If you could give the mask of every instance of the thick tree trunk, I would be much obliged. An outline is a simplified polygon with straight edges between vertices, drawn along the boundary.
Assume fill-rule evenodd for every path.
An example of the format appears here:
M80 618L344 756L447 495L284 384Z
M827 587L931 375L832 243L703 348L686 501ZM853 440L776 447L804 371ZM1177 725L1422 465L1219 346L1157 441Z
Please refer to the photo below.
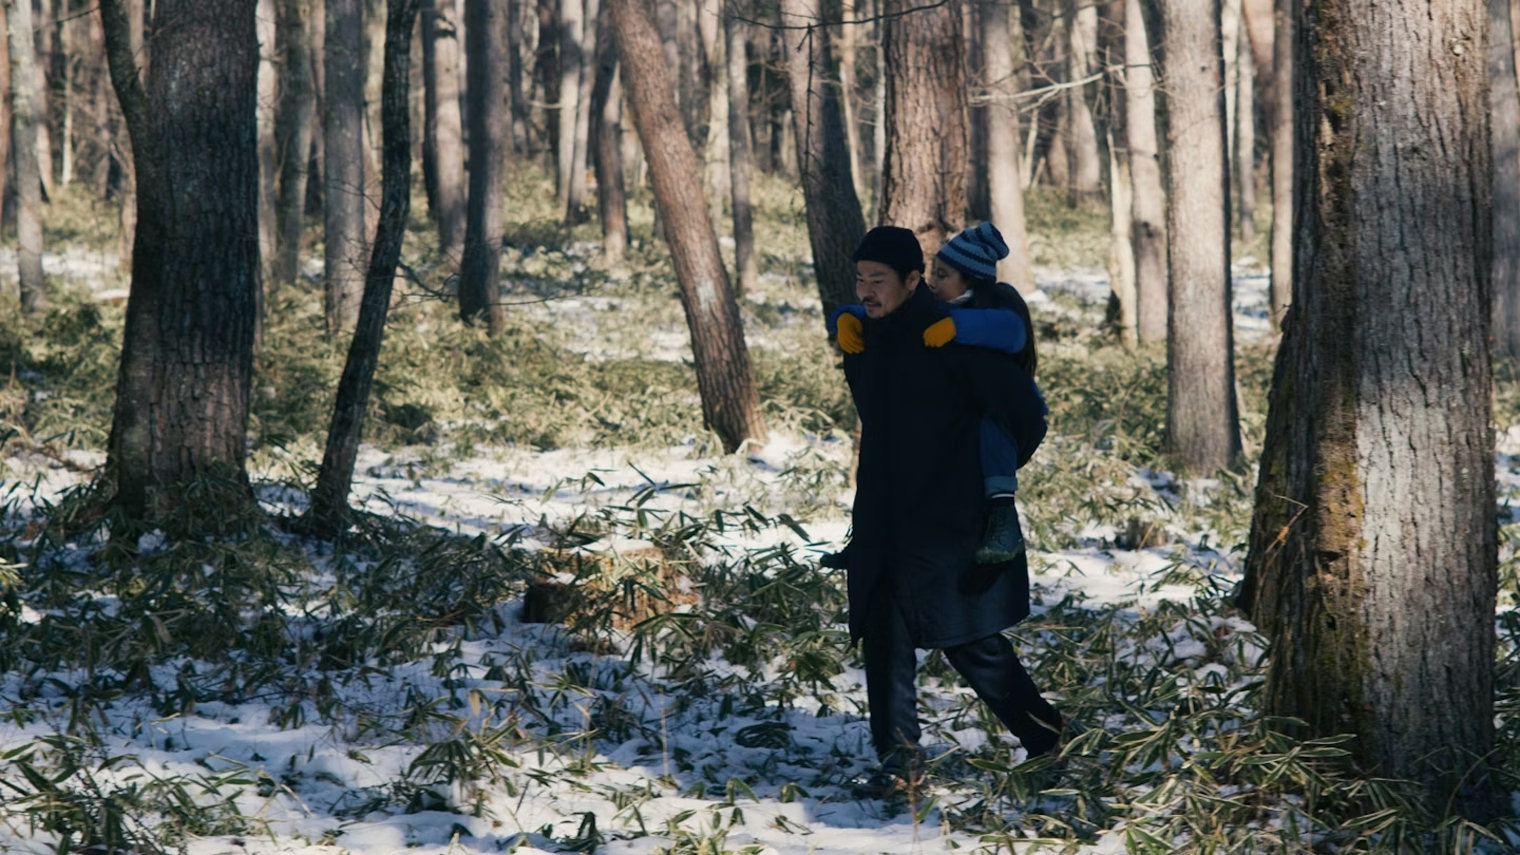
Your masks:
M1134 255L1131 237L1133 233L1132 210L1132 175L1128 156L1120 156L1110 136L1108 148L1109 160L1111 227L1109 269L1111 289L1118 303L1117 332L1122 343L1131 349L1138 345L1138 298Z
M174 21L176 37L156 42L145 93L137 78L125 0L106 0L101 4L113 82L133 139L138 181L138 222L107 470L116 485L116 504L131 516L140 517L170 509L183 498L182 487L200 477L214 475L236 479L246 491L246 434L260 270L257 239L259 178L256 132L256 102L259 53L253 0L157 0L157 19Z
M707 91L709 98L707 143L705 151L698 154L705 160L704 190L715 232L722 235L725 218L724 204L731 194L730 169L730 143L728 131L728 90L726 76L726 53L722 28L723 10L719 0L699 0L699 26L707 72Z
M1235 168L1239 217L1239 232L1242 240L1249 242L1255 239L1255 216L1256 200L1255 171L1256 73L1249 41L1241 37L1238 46L1237 75L1237 107L1235 127Z
M644 0L611 0L618 48L628 94L651 173L651 177L680 287L690 333L705 424L718 435L727 450L735 451L767 440L738 309L701 194L699 164L672 96L677 87L665 62L656 29Z
M1279 328L1291 302L1294 288L1292 252L1294 165L1294 84L1293 80L1294 32L1294 0L1276 0L1270 120L1272 222L1270 240L1271 245L1270 314L1273 329Z
M571 170L565 209L565 223L573 225L583 222L588 218L584 208L587 189L586 166L589 147L591 112L591 98L595 74L593 62L597 36L597 21L599 14L599 0L585 0L585 18L577 51L581 58L578 79Z
M336 537L346 526L349 493L373 378L378 363L395 274L400 257L409 208L411 158L410 121L408 99L412 30L421 0L388 0L382 92L383 159L381 209L356 329L339 385L324 456L312 496L311 519L325 534Z
M1520 359L1520 95L1517 91L1515 55L1512 42L1513 25L1509 0L1487 0L1490 29L1489 67L1492 146L1492 237L1493 339L1497 356L1510 360Z
M617 60L617 52L611 22L611 8L603 2L599 9L594 59L595 79L591 94L593 157L596 177L598 210L603 236L603 255L611 262L621 261L626 251L628 242L628 226L624 168L618 129L621 118L622 95Z
M994 0L982 0L985 69L991 102L988 107L988 177L991 219L1003 234L1011 253L998 264L999 277L1027 295L1034 290L1033 270L1030 262L1021 176L1021 145L1018 116L1011 97L1016 91L1018 70L1017 53L1022 47L1015 42L1009 21L1010 9Z
M1102 168L1098 142L1099 137L1093 115L1092 94L1096 89L1096 83L1087 83L1067 90L1069 194L1072 200L1096 199L1102 192ZM1068 7L1071 23L1069 32L1070 44L1068 51L1068 79L1072 84L1091 76L1095 66L1096 36L1098 27L1097 8L1094 4L1069 0Z
M277 155L279 182L276 212L278 224L277 253L273 278L265 284L268 289L294 283L298 277L309 161L312 137L311 131L315 98L312 75L307 22L310 18L309 4L303 0L281 0L279 27L280 51L285 69L277 126Z
M1126 67L1125 71L1126 135L1130 158L1132 193L1132 213L1131 236L1135 259L1137 303L1136 322L1138 343L1147 345L1165 341L1167 333L1168 301L1165 208L1156 130L1156 92L1151 53L1142 15L1141 0L1125 0Z
M485 322L490 335L500 334L506 321L500 301L499 266L502 234L504 158L506 145L502 65L505 43L501 11L496 0L466 0L467 112L470 169L465 242L459 282L460 315L468 323ZM573 142L562 138L561 144Z
M116 148L122 158L120 162L122 172L117 254L119 270L128 272L132 270L137 218L136 159L132 149L131 137L123 117L122 132L117 135ZM139 75L145 75L149 66L149 58L145 39L144 0L126 0L125 6L128 19L128 36L132 56L137 65ZM114 84L116 71L112 68L110 75Z
M36 87L37 73L31 0L6 0L6 17L12 86L10 92L16 183L16 200L20 298L23 312L39 313L47 308L46 285L42 264L43 239L42 224L42 172L46 165L39 162L38 129L40 122Z
M369 244L365 223L366 153L363 133L365 70L363 46L362 0L326 0L324 162L325 311L329 333L353 332L357 317Z
M559 0L559 92L558 105L555 115L558 131L557 168L558 204L563 208L568 202L574 163L575 134L582 63L582 45L584 37L584 0Z
M1234 377L1230 266L1229 171L1226 158L1222 53L1219 25L1220 0L1159 0L1152 41L1163 46L1161 76L1166 97L1164 114L1168 155L1166 174L1169 293L1168 336L1169 391L1167 427L1169 448L1183 466L1199 476L1236 465L1241 445Z
M865 233L864 219L852 184L846 137L840 113L836 87L830 77L832 62L830 40L822 23L822 4L817 0L781 0L781 19L783 28L797 146L797 154L807 212L809 234L819 295L826 316L839 306L856 302L853 252Z
M749 101L747 43L743 24L735 8L724 11L724 20L727 54L727 83L729 90L730 180L736 267L736 290L740 295L751 292L758 286L758 266L754 242L753 219L750 195L750 180L755 165L748 118Z
M431 173L434 190L429 196L433 205L432 213L439 230L440 254L451 262L459 257L465 230L465 186L463 136L460 110L459 41L453 14L453 3L445 0L440 9L438 0L422 0L421 23L423 38L423 66L425 110L424 145L424 173Z
M1304 6L1295 51L1297 81L1295 293L1277 364L1248 563L1257 621L1269 635L1271 655L1265 693L1267 714L1301 718L1305 737L1352 733L1349 748L1361 773L1415 781L1422 786L1427 811L1486 819L1505 797L1491 776L1494 742L1496 531L1489 337L1489 132L1487 12L1481 0Z
M966 206L965 165L969 148L960 6L959 0L949 0L946 5L903 13L917 8L915 0L884 0L884 11L893 16L885 22L886 96L886 155L880 223L910 228L918 236L928 259L933 257L943 242L962 228Z

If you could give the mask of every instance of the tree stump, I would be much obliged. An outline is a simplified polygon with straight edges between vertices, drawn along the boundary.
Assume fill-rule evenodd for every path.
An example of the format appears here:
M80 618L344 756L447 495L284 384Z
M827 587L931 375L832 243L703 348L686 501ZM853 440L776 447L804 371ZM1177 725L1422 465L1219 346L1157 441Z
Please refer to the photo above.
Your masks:
M651 617L698 601L696 591L680 562L672 561L661 549L644 540L603 540L572 549L546 549L538 554L540 577L529 585L524 598L524 623L561 623L577 629L626 630Z

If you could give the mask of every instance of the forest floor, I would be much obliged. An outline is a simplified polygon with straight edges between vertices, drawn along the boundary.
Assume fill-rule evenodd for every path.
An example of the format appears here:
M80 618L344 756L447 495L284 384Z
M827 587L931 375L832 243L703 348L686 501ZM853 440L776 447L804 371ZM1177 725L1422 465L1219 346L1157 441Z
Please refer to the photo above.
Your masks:
M559 226L547 180L514 175L505 259L509 329L494 340L454 322L426 222L412 224L405 258L413 274L393 311L352 500L366 512L339 543L304 537L289 523L304 509L343 356L322 330L319 262L308 262L306 281L272 294L252 403L250 466L263 513L248 533L229 541L172 542L156 530L121 538L89 514L92 479L104 458L126 282L115 269L110 207L65 196L49 232L55 309L36 322L0 313L0 608L0 851L383 852L819 853L1078 852L1513 851L1520 847L1520 784L1511 778L1510 818L1482 827L1419 816L1397 783L1348 777L1336 764L1341 741L1293 742L1258 713L1264 639L1226 601L1240 574L1275 341L1265 323L1265 273L1237 246L1237 361L1248 469L1211 479L1180 475L1160 450L1166 383L1163 351L1125 351L1105 331L1107 229L1102 214L1036 195L1029 205L1040 292L1032 301L1052 433L1021 478L1034 587L1034 615L1010 634L1040 685L1073 722L1062 768L1030 763L937 653L921 655L921 711L933 760L923 789L891 801L853 799L849 782L870 767L862 669L843 629L843 578L815 564L848 529L851 409L809 277L800 198L778 182L763 182L758 227L763 277L741 304L772 441L749 456L725 456L702 427L685 326L667 256L652 237L647 205L633 207L635 245L627 262L608 269L596 259L596 226ZM1502 769L1520 769L1520 523L1520 385L1505 377L1498 388L1501 546L1499 747ZM526 623L529 586L581 579L593 593L562 623Z

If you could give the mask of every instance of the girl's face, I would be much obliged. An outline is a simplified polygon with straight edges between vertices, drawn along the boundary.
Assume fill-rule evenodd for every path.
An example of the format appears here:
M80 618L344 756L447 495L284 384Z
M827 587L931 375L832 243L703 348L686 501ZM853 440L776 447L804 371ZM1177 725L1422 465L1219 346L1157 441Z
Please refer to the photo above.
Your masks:
M934 263L931 277L928 284L931 291L938 300L948 302L961 296L970 288L970 281L958 270L936 257Z

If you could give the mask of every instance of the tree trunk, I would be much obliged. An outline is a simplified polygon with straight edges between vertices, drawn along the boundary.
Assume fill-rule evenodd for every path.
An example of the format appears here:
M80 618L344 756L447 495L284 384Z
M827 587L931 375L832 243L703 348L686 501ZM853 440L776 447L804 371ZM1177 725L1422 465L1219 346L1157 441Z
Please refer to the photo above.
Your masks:
M307 23L310 18L309 4L304 0L280 0L279 41L285 70L277 126L277 155L279 179L276 218L278 222L277 257L273 276L266 288L295 283L299 275L299 265L312 134L311 130L315 95L312 78Z
M306 216L324 216L325 206L325 147L326 85L325 81L326 9L326 0L309 0L310 6L308 47L311 55L310 63L314 95L311 154L308 163L307 193L305 210Z
M875 53L876 61L875 87L873 93L874 116L873 133L872 220L880 223L883 207L886 163L887 115L885 42L885 21L878 21L877 27L878 33ZM883 6L886 0L877 0Z
M1069 194L1073 201L1096 199L1102 194L1102 168L1096 127L1093 115L1091 93L1097 88L1094 82L1067 89ZM1068 78L1073 84L1090 76L1095 65L1093 55L1096 50L1097 7L1089 3L1079 4L1074 0L1067 0L1070 19L1068 61Z
M855 103L858 97L857 73L857 24L851 23L857 16L855 0L841 0L841 16L844 22L840 29L839 45L840 61L841 104L846 137L846 144L855 194L858 198L866 192L860 158L861 146L858 115Z
M12 121L11 110L12 90L10 85L11 77L11 62L9 46L8 10L10 3L0 3L0 32L6 34L0 40L0 231L3 231L6 224L5 207L12 171L11 157Z
M432 213L439 230L440 252L450 265L459 257L465 230L465 188L463 134L460 111L459 39L453 16L452 2L445 1L441 10L436 0L423 0L420 12L423 38L423 69L425 108L424 149L424 172L431 172L435 190L430 195L434 205Z
M988 148L987 105L984 99L969 98L967 111L969 156L966 166L967 205L966 216L974 220L991 220L990 188L988 182ZM963 1L961 5L963 30L966 35L965 58L967 77L975 91L985 91L987 79L984 52L985 33L982 28L979 0Z
M730 143L728 131L728 90L726 78L726 53L722 28L723 11L718 0L699 0L699 30L703 45L709 103L706 111L708 124L706 150L698 154L705 159L704 190L715 232L722 235L725 218L724 204L731 194L730 169Z
M599 13L599 0L585 0L585 16L577 52L580 57L574 128L574 142L571 160L572 165L565 208L565 223L572 225L584 222L587 217L584 207L587 188L586 169L589 142L591 111L591 91L594 85L595 70L593 64L597 34L596 24Z
M753 220L750 196L750 179L755 165L748 118L749 98L747 44L743 21L738 18L738 10L731 8L724 11L724 22L727 52L727 83L729 91L730 179L736 266L737 291L740 295L752 292L758 285L758 266L754 243Z
M461 318L468 323L485 322L490 335L499 334L506 324L501 304L499 267L502 233L505 132L502 64L505 44L501 10L496 0L466 0L467 104L469 159L469 189L465 243L460 275L459 292ZM569 138L561 138L561 145L574 144Z
M1127 144L1129 148L1132 184L1132 240L1136 270L1137 311L1136 318L1138 343L1148 345L1164 341L1167 335L1168 297L1167 243L1164 203L1156 128L1156 92L1151 53L1142 15L1141 0L1125 0L1125 33L1126 55L1125 83Z
M1520 95L1517 91L1515 56L1512 43L1513 24L1509 0L1488 0L1490 27L1490 100L1492 144L1492 238L1493 338L1497 356L1510 360L1520 359Z
M661 50L658 33L643 0L611 0L618 48L628 94L643 145L680 288L690 334L705 424L716 433L728 451L742 450L747 445L764 444L767 437L738 310L701 193L699 163L672 96L676 86Z
M1026 295L1034 290L1033 270L1030 262L1022 185L1019 180L1022 173L1018 114L1011 97L1016 91L1018 70L1017 49L1009 19L1010 9L993 0L982 0L985 68L991 102L988 107L988 181L992 220L1002 233L1011 253L998 264L999 277Z
M611 23L611 7L603 3L599 7L594 58L594 85L590 96L594 163L597 185L598 212L603 234L603 253L608 261L617 262L623 258L628 244L628 224L624 172L618 128L621 117L622 96L618 70L616 46Z
M508 98L512 128L513 150L524 155L529 153L531 142L529 138L529 114L524 86L523 51L524 20L523 11L524 0L508 0L507 7Z
M258 51L254 0L157 0L157 19L175 21L175 38L158 40L144 89L137 78L126 0L106 0L101 5L112 78L132 139L138 179L138 223L107 469L116 486L116 504L130 516L139 518L175 507L188 483L210 474L235 479L246 494L246 433L259 282L258 214L259 170L256 142Z
M258 226L261 272L263 283L277 283L276 267L278 235L276 182L278 171L276 160L276 118L281 86L280 59L277 53L278 31L278 14L275 0L257 0L256 23L260 62L258 75L257 142L260 175L258 205ZM257 338L262 339L262 312L263 296L260 292L260 329Z
M1272 222L1271 229L1270 319L1274 329L1278 329L1291 302L1294 288L1292 250L1294 166L1294 84L1293 80L1294 32L1294 0L1276 0L1270 121Z
M128 272L132 270L137 218L136 161L132 148L130 133L123 117L122 130L116 137L116 147L121 156L120 164L122 171L117 250L118 270ZM149 65L149 57L144 34L145 0L126 0L126 12L128 19L128 36L132 56L137 65L139 75L146 75ZM115 73L114 68L110 73L114 87Z
M1117 333L1125 347L1132 348L1138 345L1138 300L1134 254L1131 239L1133 233L1132 210L1132 175L1128 157L1122 157L1116 150L1111 137L1108 144L1109 160L1111 228L1109 271L1112 292L1118 302Z
M60 43L59 68L62 86L62 115L60 141L60 171L59 184L61 188L68 188L73 182L75 169L74 126L78 84L78 70L77 65L78 47L71 36L74 29L66 19L58 23L58 39Z
M558 105L560 97L558 0L537 0L535 7L537 19L537 48L534 59L534 87L537 95L533 100L542 106L535 111L535 125L541 129L540 137L544 143L540 150L546 168L557 169L559 144Z
M1237 83L1238 88L1235 133L1235 151L1240 235L1243 241L1249 242L1255 239L1255 209L1256 205L1255 168L1256 74L1249 40L1243 37L1238 41Z
M1161 45L1162 79L1166 98L1164 115L1168 156L1166 175L1169 288L1168 341L1169 389L1167 429L1169 449L1187 470L1202 477L1238 463L1241 445L1234 377L1230 266L1229 173L1226 157L1219 0L1159 0L1152 40Z
M49 201L55 195L51 110L51 90L47 72L47 60L54 55L52 40L53 29L52 3L34 1L33 64L35 84L34 97L35 104L38 170L44 201Z
M582 45L584 37L584 0L559 0L559 95L556 113L559 146L557 152L558 203L563 209L569 201L571 179L574 168L575 133L582 62Z
M914 0L884 0L884 11L891 16L885 23L884 41L886 88L886 160L880 222L910 228L918 236L928 259L933 257L943 242L962 228L966 206L965 165L969 148L960 6L957 0L932 8L919 8Z
M352 332L357 322L368 243L365 221L366 156L364 134L364 72L362 0L326 0L324 162L325 311L329 333Z
M23 311L35 315L47 309L46 284L42 264L43 239L42 224L42 173L46 165L39 162L38 131L40 120L35 83L38 77L33 30L32 6L30 0L7 0L7 32L12 86L10 92L16 180L16 201L20 299Z
M1496 533L1488 306L1490 156L1486 9L1480 0L1434 3L1396 2L1303 8L1295 55L1300 99L1295 124L1298 171L1294 264L1299 286L1287 320L1273 384L1268 431L1251 537L1248 577L1258 584L1253 609L1272 646L1265 693L1268 714L1302 719L1304 736L1354 733L1350 748L1360 774L1409 780L1422 784L1424 807L1437 817L1455 813L1484 821L1505 797L1491 776L1494 741Z
M325 535L336 536L346 527L349 493L374 373L377 368L396 269L399 261L409 208L411 157L409 91L411 33L421 0L388 0L382 92L383 171L380 216L368 269L356 333L351 341L338 391L324 455L312 497L311 519Z
M829 77L832 61L830 42L823 24L821 0L781 0L781 22L785 43L798 156L817 286L826 317L838 306L856 302L853 252L865 233L864 220L850 175L849 155L835 87ZM964 177L964 161L959 166Z

